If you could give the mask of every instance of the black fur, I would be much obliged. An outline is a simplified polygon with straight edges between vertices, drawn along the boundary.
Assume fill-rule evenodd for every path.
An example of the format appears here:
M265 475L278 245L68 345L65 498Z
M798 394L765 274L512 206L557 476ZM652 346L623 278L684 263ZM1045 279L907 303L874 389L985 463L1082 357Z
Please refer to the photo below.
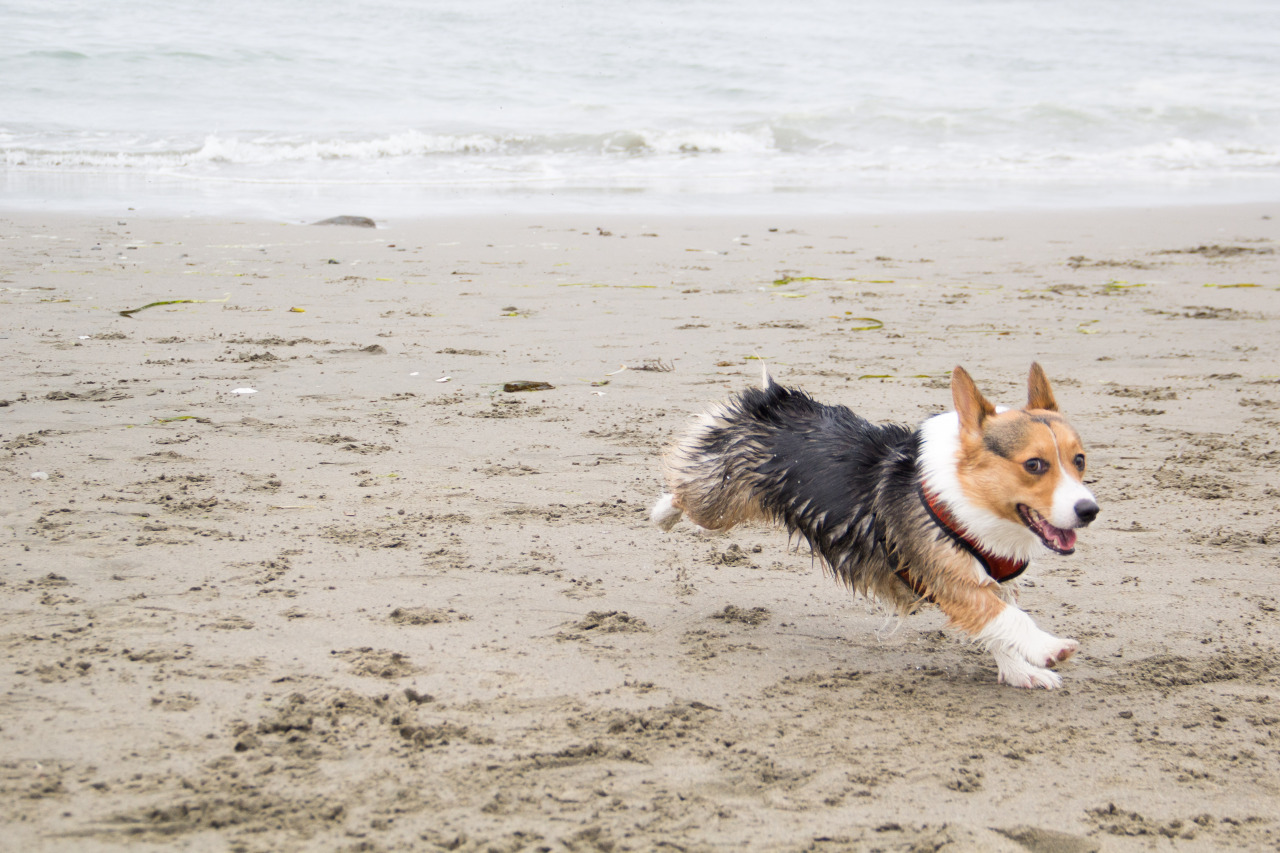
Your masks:
M917 467L921 438L919 430L896 424L873 424L845 407L821 404L799 390L789 389L770 381L765 388L752 388L735 395L725 406L728 424L700 431L690 454L717 461L719 482L737 480L753 490L761 514L803 537L839 579L857 590L895 601L905 610L917 605L921 597L896 575L907 571L922 589L926 587L933 568L928 552L940 538L941 530L929 517L920 500L921 475Z

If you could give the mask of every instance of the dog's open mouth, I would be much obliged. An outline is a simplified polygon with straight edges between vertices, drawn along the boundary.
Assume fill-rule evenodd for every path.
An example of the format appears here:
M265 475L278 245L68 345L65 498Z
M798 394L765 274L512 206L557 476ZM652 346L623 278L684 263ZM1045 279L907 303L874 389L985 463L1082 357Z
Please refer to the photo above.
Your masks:
M1017 509L1026 526L1037 534L1046 547L1059 554L1068 555L1073 553L1077 536L1074 530L1058 528L1054 526L1034 509L1024 504L1018 504Z

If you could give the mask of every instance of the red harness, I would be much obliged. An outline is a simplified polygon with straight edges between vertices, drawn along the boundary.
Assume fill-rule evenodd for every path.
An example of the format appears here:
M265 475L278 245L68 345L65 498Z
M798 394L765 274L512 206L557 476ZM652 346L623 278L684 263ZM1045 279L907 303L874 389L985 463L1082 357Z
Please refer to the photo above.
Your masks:
M922 503L932 519L949 539L977 559L989 576L1000 584L1015 579L1027 568L1029 560L1016 560L998 555L984 548L977 542L961 533L960 526L948 509L938 500L937 496L927 491L922 484L918 490ZM898 576L922 597L930 598L910 576L907 567L896 572Z

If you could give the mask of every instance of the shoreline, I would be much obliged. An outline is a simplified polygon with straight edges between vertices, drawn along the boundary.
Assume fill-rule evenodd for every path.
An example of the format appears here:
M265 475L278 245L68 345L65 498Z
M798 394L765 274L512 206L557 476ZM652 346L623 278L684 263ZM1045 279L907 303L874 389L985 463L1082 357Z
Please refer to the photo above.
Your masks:
M1000 213L1265 205L1280 197L1280 186L1270 174L1100 176L998 175L955 177L873 173L825 185L773 183L768 177L736 173L707 176L703 185L657 176L632 184L624 174L587 184L566 178L510 182L417 182L410 180L251 179L130 173L0 171L0 215L46 212L69 215L122 215L138 212L155 219L210 215L220 219L257 218L306 222L315 211L342 209L387 220L441 217L627 215L635 212L648 217L735 216L745 211L767 215L865 216L987 212Z
M365 842L387 849L736 847L1032 850L1269 849L1280 840L1271 804L1280 791L1276 714L1276 453L1280 384L1273 353L1280 317L1280 204L1177 208L823 216L619 216L602 213L389 219L377 230L243 219L0 213L0 402L4 710L0 710L5 826L23 849L123 849L149 839L190 849L287 850ZM758 379L761 357L777 378L874 419L912 423L950 406L944 374L961 362L994 402L1018 404L1029 361L1040 360L1087 447L1102 513L1071 558L1040 558L1028 570L1020 602L1046 630L1082 641L1057 693L998 687L990 660L926 612L893 628L767 527L662 533L648 523L662 448L696 410ZM514 380L548 382L550 390L504 393ZM365 210L318 209L311 221Z
M635 230L649 224L682 227L736 223L768 227L783 225L790 227L877 223L910 227L914 221L935 225L962 227L966 221L984 221L1003 227L1009 220L1020 226L1030 220L1043 221L1043 227L1054 227L1060 222L1078 228L1081 219L1101 218L1122 223L1136 216L1159 221L1135 223L1134 229L1196 227L1186 220L1196 213L1213 220L1216 228L1280 215L1280 199L1273 201L1222 202L1204 201L1013 207L975 207L954 209L893 209L873 211L848 211L760 210L752 208L729 213L694 210L688 212L612 210L474 210L376 214L356 206L317 206L312 213L288 216L244 212L240 214L154 211L123 206L104 211L43 209L37 206L0 206L0 222L89 227L111 224L111 218L162 227L183 225L218 226L275 225L292 227L318 225L328 218L348 216L374 220L376 228L334 227L335 232L359 233L458 225L469 231L484 229L516 232L529 228L584 228L593 220Z

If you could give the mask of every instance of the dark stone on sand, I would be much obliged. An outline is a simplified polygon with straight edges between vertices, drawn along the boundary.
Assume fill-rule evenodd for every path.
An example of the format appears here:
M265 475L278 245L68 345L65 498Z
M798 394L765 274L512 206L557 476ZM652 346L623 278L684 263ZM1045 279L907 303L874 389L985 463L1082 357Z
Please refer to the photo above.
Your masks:
M341 215L313 223L313 225L330 225L349 226L369 228L376 228L376 222L371 218L359 216Z
M547 390L551 390L555 387L547 382L537 381L522 380L504 383L503 391L508 393Z

